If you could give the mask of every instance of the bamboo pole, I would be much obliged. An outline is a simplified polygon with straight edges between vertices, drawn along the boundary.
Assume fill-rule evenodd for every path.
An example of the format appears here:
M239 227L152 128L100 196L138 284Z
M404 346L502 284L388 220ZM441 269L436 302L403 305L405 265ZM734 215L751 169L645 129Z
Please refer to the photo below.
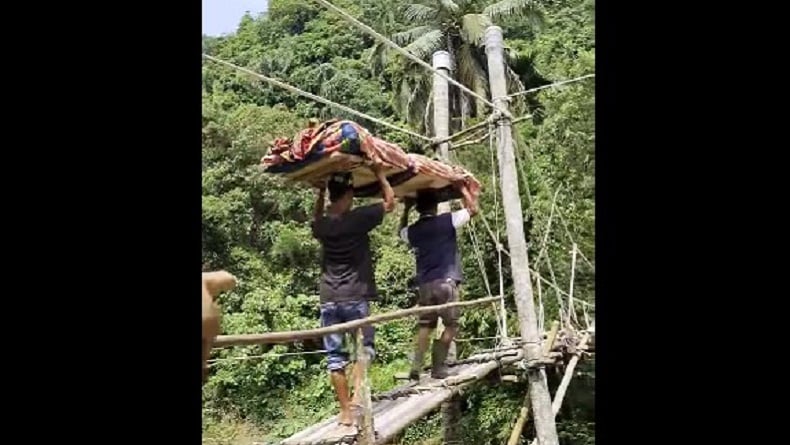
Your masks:
M488 118L483 121L455 133L447 137L442 138L438 138L423 146L423 150L446 142L450 142L464 135L487 126L494 120ZM531 114L526 115L515 118L510 122L513 124L517 123L533 118Z
M477 351L475 355L467 358L453 361L447 361L447 366L452 367L464 364L473 363L478 363L489 360L494 360L514 355L517 351L521 350L520 337L510 339L515 343L511 346L506 348L496 348ZM559 330L553 344L551 351L544 355L544 359L548 361L556 361L564 356L565 346L561 344L557 344L556 339L559 338ZM585 351L590 353L595 351L594 344L594 336L590 335ZM402 372L394 375L394 380L408 380L408 373ZM549 332L542 334L542 338L548 339ZM423 370L429 370L431 365L424 365Z
M457 150L463 147L471 145L479 144L490 137L490 134L491 133L487 132L481 136L480 137L473 140L466 141L450 147L451 150Z
M519 319L520 335L525 340L524 353L527 361L532 362L540 359L541 352L538 344L540 340L530 275L527 247L523 225L523 215L513 147L511 116L504 112L497 122L498 157L500 172L500 185L505 216L507 238L509 247L514 293ZM556 427L551 411L551 399L545 376L545 369L539 367L526 370L536 433L542 445L559 445ZM485 49L488 65L488 72L491 96L498 109L508 109L502 29L497 26L489 26L485 31Z
M520 412L507 443L507 445L518 445L520 436L527 419L530 405L530 400L529 391L527 391L525 395L523 403Z
M215 348L250 345L284 343L311 338L315 338L338 332L348 332L363 326L428 313L437 312L448 308L478 305L500 300L501 296L495 296L475 300L454 302L440 305L420 306L372 316L362 319L321 328L296 331L288 331L259 334L219 335L214 343Z
M574 373L574 370L580 358L582 353L586 348L587 342L589 338L589 333L584 333L582 338L575 352L569 361L562 380L555 394L554 400L552 404L552 410L555 417L558 412L566 392Z
M517 445L524 425L528 417L528 413L530 402L529 391L527 391L522 407L509 439L506 445ZM559 331L560 322L554 320L543 348L543 355L548 356L553 348Z
M586 348L587 342L589 338L589 333L585 332L580 342L568 364L560 384L555 394L554 400L552 403L552 412L555 417L559 411L571 380L574 374L574 371L582 353ZM537 438L531 442L531 445L537 445Z
M360 399L362 403L362 418L360 423L361 427L359 432L358 441L359 445L375 445L375 436L373 418L371 394L367 370L370 362L369 357L363 343L363 338L362 329L358 328L357 339L357 353L359 365L361 388L355 388L355 391L361 391L360 395Z
M539 320L538 318L539 331L542 331L544 327L544 322L545 312L542 297L542 291L541 282L540 278L535 280L537 286L538 294L538 314Z
M409 425L438 408L442 402L472 385L498 367L498 362L492 361L481 366L469 375L475 377L456 386L441 389L437 388L430 392L430 396L424 396L426 400L422 400L418 407L406 406L395 408L386 414L379 427L379 436L376 441L377 445L388 444L398 434ZM519 350L519 355L512 357L507 357L501 360L502 365L513 363L523 358L523 352Z
M578 322L575 310L573 295L574 287L575 276L575 272L577 253L577 247L576 243L573 243L572 248L572 255L571 274L569 292L569 320L572 320Z
M543 354L547 355L553 350L554 346L559 330L560 322L556 320L552 322L551 328L547 336L546 342L544 343Z
M464 369L454 380L460 384L453 386L442 386L440 381L436 382L437 386L428 387L421 391L413 388L417 385L408 385L371 398L378 399L373 406L372 411L375 417L376 445L388 444L409 425L417 421L427 414L439 408L442 402L472 385L489 374L500 365L510 365L524 358L523 351L519 350L517 355L475 365ZM336 434L336 415L293 435L279 443L282 445L313 445L319 443L324 443L331 439L333 444L338 444L338 438ZM354 437L349 437L350 441L342 443L353 443Z
M504 351L513 349L515 347L519 347L523 346L523 342L522 342L520 337L515 337L510 339L513 341L513 346L505 348L494 348L481 350L477 351L477 354L482 354L487 353ZM592 334L588 341L587 348L587 352L595 352L595 344L594 329L588 332ZM565 349L565 346L561 344L556 344L556 341L552 351L561 351ZM548 334L544 333L541 338L546 338ZM593 329L594 327L594 319L593 321ZM558 335L558 338L562 337Z
M452 66L450 53L446 51L436 51L432 57L432 65L437 71L442 73L442 75L434 74L433 79L433 116L434 136L438 139L446 139L449 134L449 85L447 81ZM448 155L449 143L443 142L436 147L436 154L439 160L443 162L448 162ZM438 203L437 210L439 214L448 213L451 207L449 200ZM439 318L434 332L436 340L440 338L444 330L443 319ZM455 350L454 345L451 344L452 353L454 354Z

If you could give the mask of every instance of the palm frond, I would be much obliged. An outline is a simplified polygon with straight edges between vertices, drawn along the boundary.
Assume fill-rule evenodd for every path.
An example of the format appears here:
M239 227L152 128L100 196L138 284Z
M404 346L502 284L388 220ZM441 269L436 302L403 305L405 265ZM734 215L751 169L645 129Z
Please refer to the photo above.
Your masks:
M522 82L519 74L514 71L511 67L506 65L506 74L508 85L508 92L513 93L523 91L525 90L524 84Z
M518 74L507 64L505 64L506 70L507 91L511 94L525 90L525 87ZM524 111L526 106L525 101L525 97L522 95L513 97L511 103L511 107L516 111L520 113Z
M481 96L487 97L488 93L488 81L486 72L478 59L474 55L474 48L468 43L462 43L457 50L457 66L458 80ZM473 115L477 115L481 109L477 103Z
M484 14L492 18L508 17L517 13L521 10L534 3L534 0L502 0L484 8L483 13Z
M461 32L463 40L477 46L479 46L483 40L486 28L493 24L488 16L481 14L467 14L462 17Z
M470 85L479 81L480 83L487 84L487 76L483 66L482 61L475 57L475 49L468 43L462 43L458 48L456 54L458 74L458 77L460 81L468 82Z
M402 46L411 42L420 37L426 33L435 28L430 25L421 25L423 26L418 26L405 31L396 33L391 36L391 40L395 43Z
M372 74L378 74L383 71L389 56L390 48L383 43L377 41L372 48L368 60L368 64Z
M404 12L404 16L408 22L424 22L430 19L435 18L438 13L437 9L432 7L420 4L411 4L406 7Z
M397 96L393 98L394 100L393 106L398 113L399 114L407 119L408 119L408 114L407 112L411 89L412 89L410 84L406 78L403 78L400 83Z
M435 51L440 48L444 40L444 36L441 30L435 29L437 30L432 30L424 34L407 46L404 49L419 58L424 59Z
M534 49L530 47L523 48L519 49L514 48L508 45L504 45L504 54L506 63L511 66L517 66L523 63L531 63L531 61L534 56Z
M526 18L533 29L541 29L545 23L545 15L535 0L503 0L486 7L482 13L492 19L499 19L514 16L518 16Z
M421 130L425 130L432 129L433 118L432 114L433 102L433 89L431 89L426 101L424 114L422 123L423 127ZM435 134L432 130L429 134Z
M430 102L431 93L430 95L431 88L427 83L419 79L416 84L412 85L412 89L407 107L407 122L411 124L415 124L421 127L423 125L424 117L424 111Z

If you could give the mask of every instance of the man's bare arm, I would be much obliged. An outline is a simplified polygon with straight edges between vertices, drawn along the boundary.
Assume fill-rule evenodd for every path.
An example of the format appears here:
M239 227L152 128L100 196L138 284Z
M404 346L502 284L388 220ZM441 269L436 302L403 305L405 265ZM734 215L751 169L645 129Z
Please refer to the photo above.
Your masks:
M374 164L371 167L380 184L384 201L384 208L385 212L391 212L394 208L395 203L394 200L394 192L391 187L385 175L383 170L380 165Z
M468 189L465 185L461 184L459 188L463 198L463 204L469 213L472 218L478 213L478 208L476 200L472 197Z

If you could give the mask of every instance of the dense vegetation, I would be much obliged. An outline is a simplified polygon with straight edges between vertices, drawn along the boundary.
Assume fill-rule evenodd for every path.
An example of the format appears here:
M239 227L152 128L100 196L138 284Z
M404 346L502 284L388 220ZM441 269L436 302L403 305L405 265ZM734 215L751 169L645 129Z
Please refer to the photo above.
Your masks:
M378 135L414 152L418 144L409 137L307 100L206 60L203 66L203 269L226 269L241 279L237 289L222 296L223 333L244 333L313 328L317 326L318 244L311 238L308 224L314 199L314 191L287 185L255 169L271 139L293 135L310 118L353 118ZM331 12L311 1L269 0L267 12L258 18L244 16L235 35L203 38L205 52L418 132L431 134L425 116L430 100L431 74L387 50ZM510 88L515 91L594 72L594 0L500 1L428 0L414 6L403 0L337 0L333 2L428 61L434 49L450 49L457 62L456 78L488 96L485 56L480 39L485 25L492 22L503 27L508 48ZM570 248L574 241L588 261L594 261L594 81L589 80L522 96L512 104L517 113L531 112L534 117L515 126L525 224L532 268L567 292L570 280ZM204 390L204 443L236 443L283 438L331 414L336 408L321 353L219 361L212 367L212 375ZM464 397L463 442L471 444L501 444L506 440L526 389L523 384L482 385ZM414 305L408 283L414 271L413 255L395 237L397 215L391 215L372 238L381 301L373 306L376 313ZM460 239L467 279L463 298L478 298L499 291L496 248L480 219ZM415 325L412 319L383 324L377 330L378 357L370 372L375 392L394 387L393 373L406 371ZM575 378L557 421L563 445L594 444L594 413L592 376ZM503 219L497 184L492 184L492 158L487 141L460 149L455 160L473 171L483 184L482 214L505 240ZM321 349L320 341L297 344L232 348L215 352L216 359ZM468 311L463 320L461 338L488 337L497 334L494 310ZM481 121L487 110L452 89L454 128ZM401 443L440 443L440 417L435 416L407 429ZM575 273L574 298L594 301L594 270L589 262L579 259ZM557 291L545 283L541 284L546 323L558 317ZM495 345L491 341L459 342L459 355ZM508 299L509 334L518 335L515 305ZM512 295L509 261L503 257L504 293ZM544 237L547 248L536 264ZM531 428L525 428L524 438L531 437ZM558 379L550 375L552 389Z

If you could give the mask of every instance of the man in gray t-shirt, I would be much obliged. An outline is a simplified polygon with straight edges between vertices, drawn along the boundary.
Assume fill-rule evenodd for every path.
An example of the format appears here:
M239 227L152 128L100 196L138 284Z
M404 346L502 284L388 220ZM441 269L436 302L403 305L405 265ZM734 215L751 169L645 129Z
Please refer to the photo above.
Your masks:
M322 247L320 294L320 305L321 323L323 327L369 317L368 301L378 299L368 234L383 221L384 214L394 209L394 194L386 178L378 168L374 169L382 190L385 202L352 209L354 194L350 174L334 175L328 183L330 206L324 216L324 188L320 189L316 205L312 229L313 235L320 243ZM354 392L354 401L349 403L349 392L345 369L349 362L348 353L343 350L344 333L333 333L324 337L324 346L328 353L328 368L330 372L330 379L340 405L339 424L352 425L350 405L356 403L361 374L355 365L353 370ZM369 325L363 328L363 344L372 360L374 354L374 328Z

